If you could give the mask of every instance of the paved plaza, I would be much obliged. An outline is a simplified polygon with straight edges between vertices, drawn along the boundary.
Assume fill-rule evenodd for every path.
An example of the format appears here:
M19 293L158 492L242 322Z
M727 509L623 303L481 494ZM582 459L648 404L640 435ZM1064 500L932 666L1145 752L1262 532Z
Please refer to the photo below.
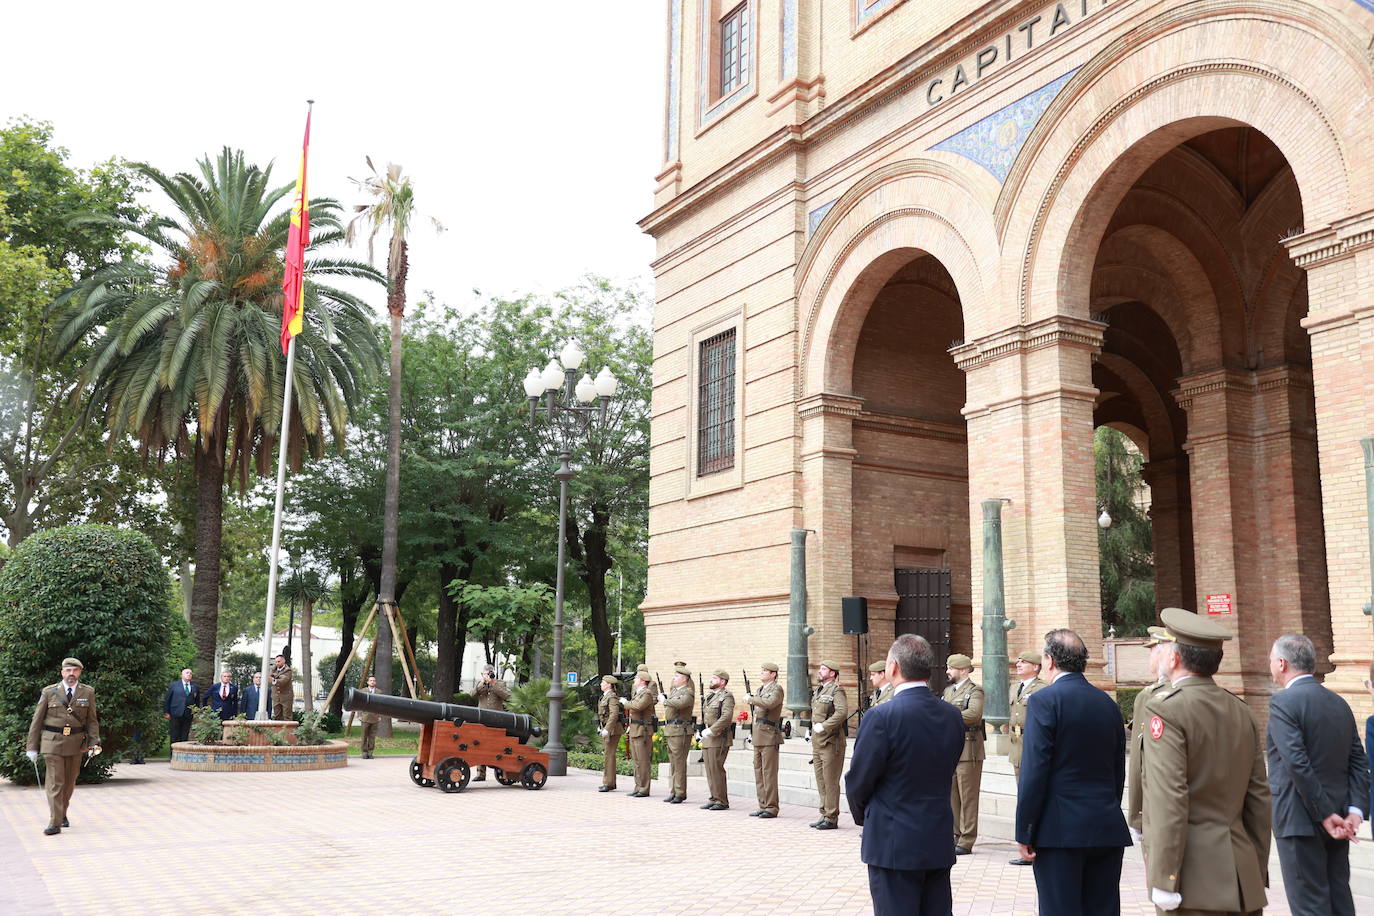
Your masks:
M577 771L537 792L501 787L491 779L455 796L413 786L406 775L407 758L389 757L353 761L343 770L282 774L173 772L165 762L118 769L118 778L104 785L78 788L70 811L73 826L54 838L42 835L47 808L41 790L4 784L0 794L0 913L13 914L286 914L664 913L870 913L865 870L858 858L860 833L844 815L841 830L820 834L806 827L816 816L812 809L784 805L778 821L750 819L750 799L736 799L730 812L701 811L702 797L671 807L659 782L651 799L627 799L628 780L617 793L596 793L600 775ZM1035 913L1032 870L1007 865L1015 847L1007 840L989 839L954 867L956 915ZM1123 879L1123 914L1149 914L1139 856L1128 853ZM1288 914L1276 885L1268 913ZM1362 912L1374 912L1374 899L1359 900Z

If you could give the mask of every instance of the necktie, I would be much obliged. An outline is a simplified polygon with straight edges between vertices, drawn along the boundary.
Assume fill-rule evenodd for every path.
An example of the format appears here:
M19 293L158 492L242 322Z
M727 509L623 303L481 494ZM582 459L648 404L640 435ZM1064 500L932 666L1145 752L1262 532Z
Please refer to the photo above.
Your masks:
M228 688L225 685L222 689L222 699L227 699Z
M1025 686L1024 682L1018 685L1017 696L1018 701L1021 696Z
M73 688L68 687L66 692L67 694L67 703L69 707L72 704L73 698Z
M187 682L188 683L184 683L185 694L189 697L189 683Z

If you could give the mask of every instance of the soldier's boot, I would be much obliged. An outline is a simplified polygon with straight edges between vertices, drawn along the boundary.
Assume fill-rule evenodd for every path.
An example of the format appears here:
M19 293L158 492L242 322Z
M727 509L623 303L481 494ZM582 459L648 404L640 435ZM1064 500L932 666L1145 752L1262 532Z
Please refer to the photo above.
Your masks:
M837 823L827 819L823 819L815 825L817 830L831 830L838 829Z
M44 829L43 833L46 835L52 835L59 834L62 828L59 826L49 826Z
M70 824L67 818L64 816L61 826L64 828L69 828Z

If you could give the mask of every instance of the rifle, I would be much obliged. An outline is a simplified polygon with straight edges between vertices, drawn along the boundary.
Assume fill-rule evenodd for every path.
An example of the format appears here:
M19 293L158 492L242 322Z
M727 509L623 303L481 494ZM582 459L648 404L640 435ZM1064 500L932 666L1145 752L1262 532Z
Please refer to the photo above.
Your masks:
M701 706L701 718L696 724L696 730L699 737L703 734L705 729L706 709L706 695L704 689L704 683L702 674L698 672L698 690Z

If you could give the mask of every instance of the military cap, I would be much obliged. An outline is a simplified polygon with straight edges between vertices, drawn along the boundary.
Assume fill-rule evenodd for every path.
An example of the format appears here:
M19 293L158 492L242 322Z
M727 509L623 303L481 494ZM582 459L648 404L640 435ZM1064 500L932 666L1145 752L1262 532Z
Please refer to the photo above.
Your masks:
M1149 635L1144 645L1147 647L1152 647L1163 641L1167 641L1168 630L1166 628L1157 626L1151 626L1146 629Z
M1160 638L1166 640L1200 648L1221 649L1223 642L1233 638L1233 634L1225 628L1206 618L1184 609L1170 607L1161 611L1161 619L1167 631Z
M947 667L958 669L971 669L973 665L972 659L967 655L955 653L949 656L947 660Z
M601 679L602 683L610 682L615 685L619 685L621 683L618 678L611 674L606 674Z
M779 672L779 667L776 663L766 662L760 666L761 670L767 670L775 673Z
M674 664L674 673L683 675L690 679L692 677L692 673L684 663L679 662Z
M886 671L886 663L881 661L875 661L869 665L868 669L870 673L880 673Z
M84 670L84 666L79 659L72 657L63 658L62 667L74 666Z
M717 669L713 672L714 676L721 678L726 681L728 681L730 677L729 673L724 669Z
M1032 650L1027 650L1020 653L1017 658L1021 661L1038 666L1043 666L1043 655Z
M839 665L835 663L833 659L820 659L818 664L838 673L840 669Z

